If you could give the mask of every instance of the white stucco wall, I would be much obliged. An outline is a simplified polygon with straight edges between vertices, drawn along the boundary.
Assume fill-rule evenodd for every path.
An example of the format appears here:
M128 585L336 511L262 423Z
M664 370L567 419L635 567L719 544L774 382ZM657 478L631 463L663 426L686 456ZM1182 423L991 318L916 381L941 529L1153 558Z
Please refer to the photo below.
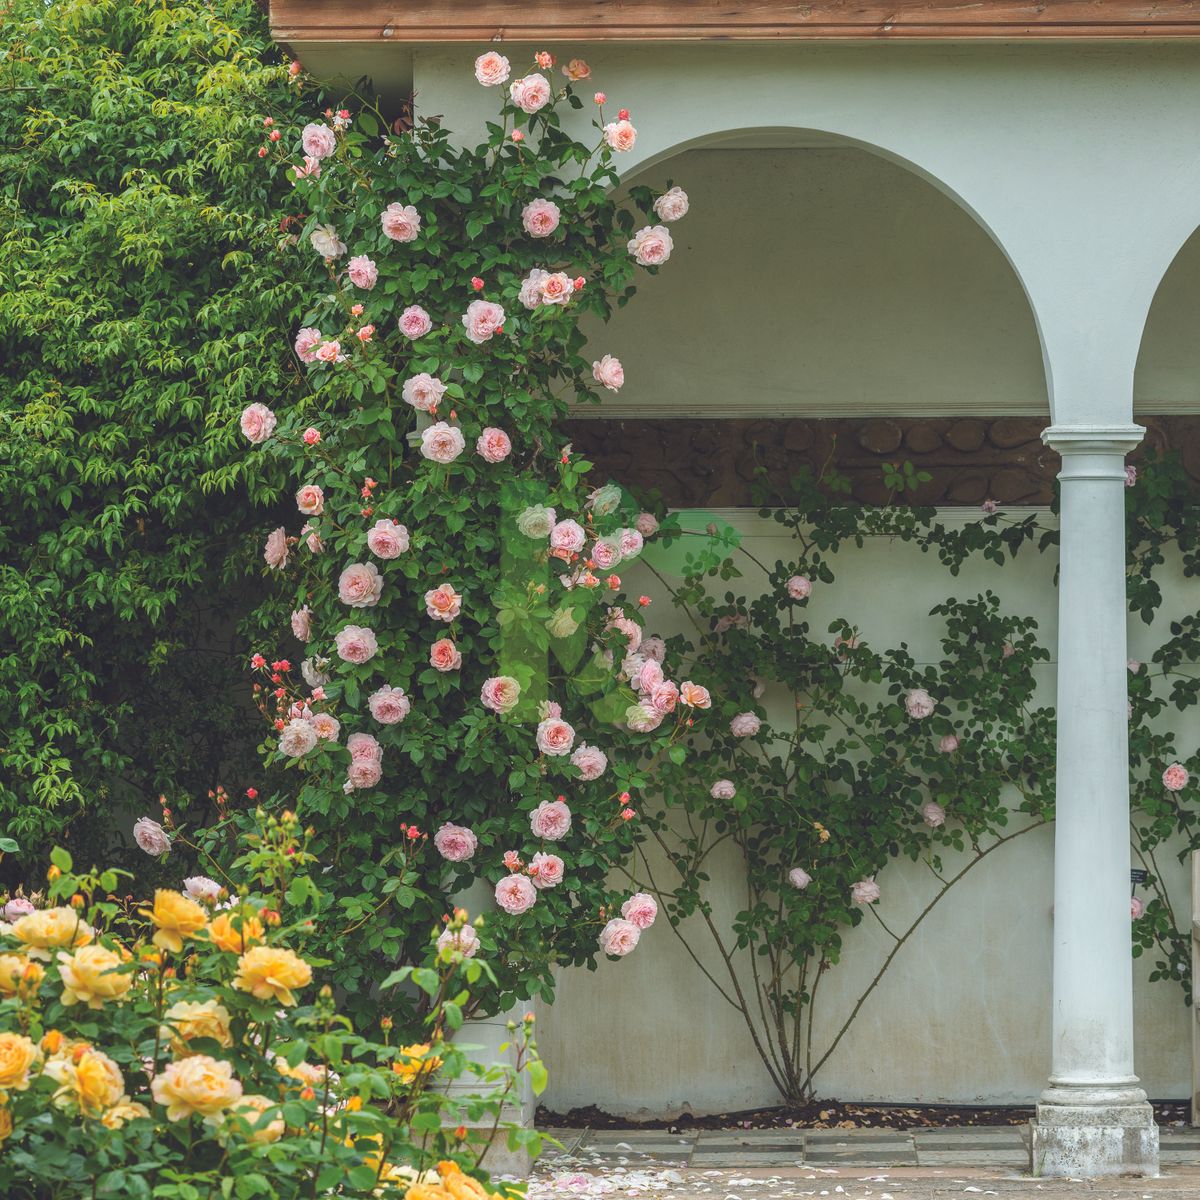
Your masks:
M1032 1103L1045 1085L1049 1048L1053 857L1052 830L1042 828L997 851L951 892L903 949L818 1079L818 1094L845 1099L890 1101ZM721 999L660 919L628 960L562 973L557 1001L539 1017L539 1043L551 1070L545 1102L557 1110L592 1104L629 1116L734 1110L777 1100L750 1043L740 1016ZM943 598L996 590L1008 611L1036 615L1043 646L1055 647L1054 555L1023 555L1002 570L990 564L973 565L954 580L911 546L873 538L861 552L851 549L838 558L836 584L815 594L809 610L814 630L843 614L877 647L908 641L918 662L938 661L939 619L924 615ZM1149 967L1135 963L1138 1071L1152 1097L1185 1097L1190 1089L1189 1019L1178 987L1146 981ZM867 921L848 934L842 960L821 983L815 1041L823 1046L840 1024L892 945L874 921ZM906 924L932 896L936 885L925 869L898 859L878 877L884 892L879 912L894 929ZM712 859L711 897L724 928L745 893L736 851ZM778 525L744 512L725 513L764 562L792 556ZM1166 615L1182 610L1188 590L1176 563L1163 572ZM1169 852L1159 856L1177 905L1187 909L1186 871ZM1147 655L1163 636L1163 623L1148 629L1137 619L1130 624L1131 654ZM701 922L693 921L686 934L711 970L721 970ZM1043 696L1053 698L1054 660L1037 668ZM658 581L627 571L631 587L660 595ZM665 632L678 620L663 604L657 610ZM952 509L947 520L978 519ZM899 589L879 586L883 579L904 581ZM755 582L752 571L743 582L752 596Z

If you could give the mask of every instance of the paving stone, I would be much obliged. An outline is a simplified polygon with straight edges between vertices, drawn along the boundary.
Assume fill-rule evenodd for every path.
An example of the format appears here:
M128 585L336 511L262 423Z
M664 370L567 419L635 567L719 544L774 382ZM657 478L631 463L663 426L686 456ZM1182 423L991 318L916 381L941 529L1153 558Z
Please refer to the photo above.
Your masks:
M841 1152L819 1151L807 1150L804 1160L806 1165L819 1166L824 1165L901 1166L919 1166L915 1150L906 1150L898 1148L893 1150L850 1150Z
M983 1167L1008 1166L1028 1168L1030 1160L1028 1149L1021 1147L1011 1149L1000 1150L932 1151L918 1148L917 1153L918 1165L923 1166L939 1165L965 1167Z
M703 1155L698 1152L691 1157L690 1166L694 1170L715 1168L744 1167L799 1166L805 1162L802 1148L797 1146L783 1150L756 1149L752 1150L727 1149L722 1152Z

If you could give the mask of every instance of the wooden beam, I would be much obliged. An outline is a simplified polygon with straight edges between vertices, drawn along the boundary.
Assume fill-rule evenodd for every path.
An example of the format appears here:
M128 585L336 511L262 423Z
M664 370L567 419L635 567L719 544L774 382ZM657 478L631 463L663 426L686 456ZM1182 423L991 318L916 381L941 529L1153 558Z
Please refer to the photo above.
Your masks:
M885 4L861 0L812 0L806 4L774 0L421 0L270 0L272 33L280 41L433 43L523 41L922 39L1169 38L1200 37L1200 0L1160 0L1156 3L1110 0L896 0Z

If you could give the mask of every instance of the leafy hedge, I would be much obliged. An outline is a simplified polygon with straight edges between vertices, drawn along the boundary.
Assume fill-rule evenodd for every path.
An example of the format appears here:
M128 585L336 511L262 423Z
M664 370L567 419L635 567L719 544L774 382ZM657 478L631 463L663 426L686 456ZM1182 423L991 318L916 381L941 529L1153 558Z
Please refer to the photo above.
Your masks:
M302 300L280 254L276 214L288 185L258 159L267 114L288 125L300 102L252 0L176 0L151 6L120 0L10 0L0 48L0 486L5 501L0 517L0 823L31 855L53 839L80 839L80 813L138 803L163 791L203 791L228 772L247 716L232 704L239 583L249 565L242 531L260 522L278 487L269 475L244 476L236 415L250 401L279 398L296 380L286 337ZM196 485L202 474L232 462L227 493L207 496ZM112 821L88 822L88 841L112 832Z

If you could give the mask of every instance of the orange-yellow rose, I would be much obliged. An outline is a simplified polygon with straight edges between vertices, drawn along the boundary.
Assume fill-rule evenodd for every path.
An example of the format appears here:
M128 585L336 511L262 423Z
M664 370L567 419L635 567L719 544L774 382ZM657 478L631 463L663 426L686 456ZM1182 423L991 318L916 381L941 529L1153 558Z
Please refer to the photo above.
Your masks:
M442 1059L437 1056L428 1056L431 1049L429 1042L400 1047L399 1051L400 1057L392 1063L392 1070L406 1082L410 1082L419 1074L430 1075L442 1065Z
M178 1001L165 1011L163 1035L168 1038L175 1054L181 1057L191 1054L188 1043L196 1039L213 1039L225 1048L231 1046L233 1041L230 1029L231 1016L227 1009L217 1001L208 1000L201 1002Z
M116 1063L103 1052L92 1048L77 1048L70 1056L56 1055L47 1061L45 1073L60 1085L54 1097L56 1103L64 1107L74 1105L85 1116L99 1116L123 1099L125 1092L124 1080Z
M133 973L119 971L123 961L117 953L99 944L92 944L78 948L73 954L59 951L58 960L61 980L63 984L62 1002L66 1007L81 1002L94 1009L101 1008L106 1000L121 1000L134 983Z
M50 962L49 949L85 945L92 941L94 932L73 908L65 906L28 913L15 922L12 928L13 936L28 947L29 956Z
M170 1063L152 1082L151 1089L155 1101L166 1107L168 1120L177 1121L196 1114L206 1117L216 1116L242 1097L242 1085L234 1076L231 1063L196 1054Z
M146 1106L138 1102L129 1101L125 1096L104 1113L100 1123L111 1129L120 1129L129 1121L136 1119L150 1117L150 1111Z
M183 948L183 942L205 928L207 921L207 912L199 904L180 893L166 889L156 889L153 908L141 911L155 924L157 930L152 940L159 948L179 953Z
M281 1057L277 1057L274 1061L278 1071L282 1076L296 1080L306 1086L316 1089L325 1087L326 1081L326 1069L322 1066L302 1061L293 1066L289 1065L287 1061Z
M20 955L0 954L0 996L31 995L36 992L44 977L45 972L40 963L28 960Z
M442 1178L442 1184L450 1200L490 1200L491 1195L479 1181L463 1173L457 1163L444 1161L438 1164L438 1171Z
M17 1091L25 1090L29 1085L29 1071L39 1056L38 1046L29 1038L15 1033L5 1032L0 1034L0 1092Z
M246 1126L238 1127L235 1123L229 1122L233 1128L251 1141L260 1144L266 1144L278 1140L286 1130L285 1122L278 1110L278 1103L261 1094L247 1094L235 1102L227 1111L226 1116L239 1118ZM268 1120L262 1121L263 1115L270 1109L276 1109L275 1115Z
M12 1134L13 1128L13 1118L10 1108L6 1107L0 1107L0 1143L3 1143Z
M264 935L264 927L258 918L249 914L231 914L223 911L211 921L208 930L208 935L213 944L224 952L240 954L261 941Z
M312 981L312 967L290 949L267 946L255 946L239 958L233 986L250 993L257 999L265 1001L273 999L284 1006L292 1006L297 1002L292 989L305 986Z

